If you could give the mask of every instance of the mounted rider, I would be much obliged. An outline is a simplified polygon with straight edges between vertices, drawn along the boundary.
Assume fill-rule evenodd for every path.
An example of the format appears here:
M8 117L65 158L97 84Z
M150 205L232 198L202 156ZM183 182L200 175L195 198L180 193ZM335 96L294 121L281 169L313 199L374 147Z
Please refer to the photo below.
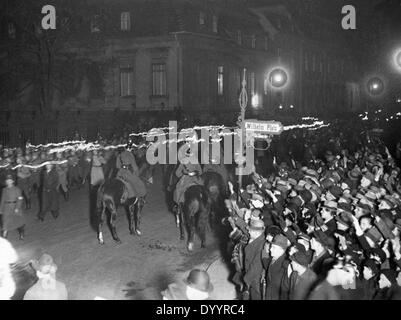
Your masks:
M139 175L139 171L134 155L129 151L125 148L122 148L120 153L116 159L116 167L118 170L116 177L122 180L128 184L132 190L129 190L128 198L137 197L144 197L147 192L145 183L140 179Z
M174 193L174 201L178 207L183 204L185 200L185 192L190 186L195 185L203 185L203 182L200 176L202 175L202 170L201 166L197 163L193 163L189 162L184 158L182 162L179 165L175 172L176 176L179 180L176 185ZM185 157L188 159L194 155L191 153L185 153Z
M223 162L223 155L220 155L220 160L218 155L211 154L210 157L210 161L209 163L204 165L203 169L203 173L208 172L214 172L218 174L222 177L225 189L226 188L227 188L229 178L227 169Z

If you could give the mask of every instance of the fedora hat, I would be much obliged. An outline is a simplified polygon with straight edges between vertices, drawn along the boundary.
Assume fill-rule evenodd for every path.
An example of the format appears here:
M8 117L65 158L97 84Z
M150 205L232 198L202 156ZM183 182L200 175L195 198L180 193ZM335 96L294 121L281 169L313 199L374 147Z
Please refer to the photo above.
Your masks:
M259 231L263 231L265 229L265 225L263 221L264 220L251 220L248 229L250 230Z

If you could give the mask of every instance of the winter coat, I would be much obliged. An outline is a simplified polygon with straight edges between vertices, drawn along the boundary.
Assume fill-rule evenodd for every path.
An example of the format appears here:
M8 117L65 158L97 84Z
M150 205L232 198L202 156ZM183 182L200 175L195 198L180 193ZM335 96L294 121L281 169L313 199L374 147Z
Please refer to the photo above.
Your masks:
M306 300L314 286L317 280L317 276L312 270L308 268L302 275L297 275L299 273L293 272L291 276L290 286L289 299L292 300Z
M21 189L15 186L11 186L3 189L0 205L0 213L3 218L3 230L14 230L21 227L25 224L25 218L23 213L22 206L23 199Z
M280 258L275 261L271 261L267 269L266 274L266 289L265 300L288 300L289 296L288 297L290 286L289 278L288 273L289 261L284 253Z
M250 243L245 246L244 251L244 276L243 278L248 288L252 288L256 296L257 297L251 297L252 300L261 298L261 279L263 268L261 257L263 248L265 243L265 238L263 234Z

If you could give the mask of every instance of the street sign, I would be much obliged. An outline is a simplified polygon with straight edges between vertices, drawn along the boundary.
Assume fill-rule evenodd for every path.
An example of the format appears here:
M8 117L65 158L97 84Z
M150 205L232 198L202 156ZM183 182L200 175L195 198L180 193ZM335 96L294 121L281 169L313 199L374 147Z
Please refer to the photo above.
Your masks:
M245 130L248 131L254 131L255 133L259 132L260 133L264 133L272 135L280 135L284 129L282 124L280 123L282 122L273 121L269 121L249 120L245 120Z

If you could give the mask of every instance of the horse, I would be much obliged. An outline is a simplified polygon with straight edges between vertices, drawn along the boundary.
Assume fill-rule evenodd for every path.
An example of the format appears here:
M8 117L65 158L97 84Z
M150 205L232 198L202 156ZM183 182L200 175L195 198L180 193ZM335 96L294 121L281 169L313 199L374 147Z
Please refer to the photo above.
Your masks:
M112 237L117 243L121 243L121 241L117 234L116 229L117 210L119 206L124 206L128 214L129 226L129 230L131 235L135 233L139 236L141 235L140 226L141 218L141 214L145 201L144 197L136 197L123 199L123 195L127 192L124 182L116 178L112 178L105 181L99 188L97 195L98 230L98 238L99 244L104 244L103 234L102 231L103 219L106 215L107 210L110 214L110 220L109 220Z
M211 218L215 220L221 217L225 209L224 200L226 194L224 182L222 177L219 173L211 171L207 171L202 174L202 178L204 185L209 197L211 209ZM214 225L216 221L211 221L211 226L215 226Z
M208 194L203 185L191 185L185 192L185 201L182 210L179 210L177 215L179 228L180 228L180 239L184 241L184 225L188 235L188 240L187 247L188 251L193 251L194 241L194 236L197 229L201 242L201 248L205 248L207 223L210 215L210 202Z

